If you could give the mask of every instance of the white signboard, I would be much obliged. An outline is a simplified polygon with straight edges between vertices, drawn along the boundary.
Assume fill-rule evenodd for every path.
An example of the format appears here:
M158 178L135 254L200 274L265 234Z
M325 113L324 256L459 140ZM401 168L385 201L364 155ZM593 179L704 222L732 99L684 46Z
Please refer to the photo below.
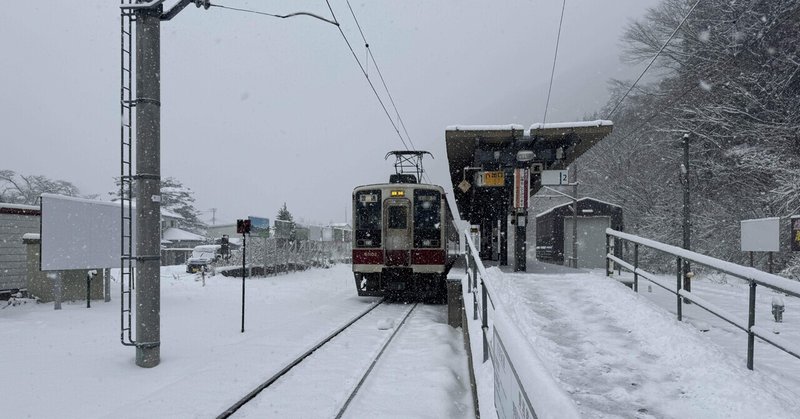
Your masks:
M117 268L121 266L121 212L119 204L50 194L41 194L41 271L80 269ZM135 221L133 228L135 233Z
M741 251L760 251L775 252L779 251L779 227L780 217L771 217L773 218L754 219L741 221Z
M545 186L564 185L568 184L568 170L545 170L541 172L541 184Z

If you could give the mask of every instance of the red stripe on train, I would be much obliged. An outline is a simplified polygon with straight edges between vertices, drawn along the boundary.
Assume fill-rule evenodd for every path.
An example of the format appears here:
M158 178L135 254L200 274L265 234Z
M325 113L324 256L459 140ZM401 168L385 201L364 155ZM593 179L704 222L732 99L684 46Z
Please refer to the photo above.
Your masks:
M353 249L352 252L352 258L353 264L372 264L383 265L383 253L382 249L361 250Z
M445 262L445 251L440 249L430 249L432 250L424 249L414 249L411 254L412 264L417 265L443 265Z

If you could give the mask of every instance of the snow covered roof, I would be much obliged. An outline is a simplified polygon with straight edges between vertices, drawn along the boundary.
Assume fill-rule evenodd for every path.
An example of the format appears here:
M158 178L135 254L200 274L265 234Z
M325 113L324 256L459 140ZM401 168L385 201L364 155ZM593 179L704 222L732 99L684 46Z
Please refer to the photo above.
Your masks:
M0 202L0 208L18 209L25 210L38 210L41 208L38 206L20 204L4 203Z
M193 233L177 228L171 227L173 228L167 228L163 233L163 239L171 241L206 241L205 237L197 234Z
M523 131L524 129L522 125L514 124L509 124L505 125L455 125L447 126L446 129L448 131L500 131L505 130L509 131L513 130L518 131Z
M551 212L556 209L570 206L574 203L570 200L571 201L565 203L554 206L536 215L535 218L545 215ZM588 200L596 202L615 207L621 208L621 206L604 201L589 197L584 197L577 200L579 202Z
M608 120L597 120L593 121L568 122L550 123L536 123L530 126L530 131L541 129L553 129L576 128L594 127L607 126L613 126L613 122Z

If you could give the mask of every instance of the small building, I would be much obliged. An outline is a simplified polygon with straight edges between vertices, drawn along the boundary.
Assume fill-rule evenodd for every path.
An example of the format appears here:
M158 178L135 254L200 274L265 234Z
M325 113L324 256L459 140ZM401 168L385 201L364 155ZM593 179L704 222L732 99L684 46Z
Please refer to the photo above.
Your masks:
M162 266L175 265L184 264L190 256L194 247L203 244L207 242L206 237L174 227L170 227L162 231L161 247L161 262Z
M39 206L0 203L0 299L7 299L8 294L27 289L28 285L27 270L27 254L26 247L23 241L23 236L29 233L40 234L41 211Z
M618 231L623 231L623 212L620 206L591 198L582 198L577 200L578 213L577 218L577 252L579 268L605 268L606 242L605 230L610 227ZM540 261L565 265L569 266L573 255L572 245L573 227L573 203L569 202L549 209L536 216L536 258ZM614 246L614 254L621 254L620 246Z

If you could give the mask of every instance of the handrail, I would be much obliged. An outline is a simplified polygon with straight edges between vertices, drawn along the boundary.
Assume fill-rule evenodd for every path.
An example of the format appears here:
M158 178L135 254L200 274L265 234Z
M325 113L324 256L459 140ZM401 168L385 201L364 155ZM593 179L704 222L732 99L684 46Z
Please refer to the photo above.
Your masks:
M543 363L531 347L523 345L505 345L501 336L523 335L523 331L504 312L503 307L496 306L491 294L497 295L491 282L485 280L488 276L479 254L468 231L465 231L467 288L467 292L473 294L473 320L480 320L483 338L483 362L492 359L493 367L513 374L513 379L501 374L494 374L495 381L504 377L511 381L495 383L495 398L499 387L504 397L512 397L512 389L505 386L517 386L519 398L515 396L514 409L521 409L513 412L496 405L497 413L500 417L512 416L548 418L579 418L580 415L573 400L564 391L551 391L542 396L541 392L543 388L559 388L547 371ZM477 290L479 282L481 289L480 305ZM490 325L490 308L492 316ZM494 365L497 361L502 365Z
M753 370L754 340L756 336L773 346L795 357L800 359L800 349L790 342L776 336L755 325L756 286L759 285L800 298L800 283L772 274L718 259L677 247L608 228L606 232L607 249L606 254L607 263L613 263L633 273L634 277L634 291L638 293L638 277L642 277L676 295L677 299L677 319L682 321L682 300L691 302L719 318L748 333L747 369ZM682 289L682 268L690 261L748 281L750 286L749 299L749 314L747 322L685 289ZM638 267L638 245L647 247L676 257L677 264L676 277L676 284L674 288L664 283L654 275ZM611 237L634 243L634 261L632 265L609 251ZM606 266L606 276L614 271Z
M626 233L607 228L605 234L621 239L635 243L679 257L684 260L689 260L694 262L714 269L721 272L744 279L753 281L758 284L792 295L796 297L800 297L800 282L794 281L750 267L748 267L717 259L701 254L678 247L658 242Z

